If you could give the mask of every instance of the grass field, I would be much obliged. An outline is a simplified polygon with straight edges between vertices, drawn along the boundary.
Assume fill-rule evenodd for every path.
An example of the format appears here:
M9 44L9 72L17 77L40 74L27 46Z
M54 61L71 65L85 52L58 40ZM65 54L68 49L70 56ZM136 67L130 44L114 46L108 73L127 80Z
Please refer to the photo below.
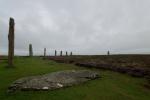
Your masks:
M86 68L81 68L73 65L56 63L52 61L44 60L40 58L36 57L35 58L31 58L25 57L27 58L20 57L16 57L14 63L15 61L15 68L6 68L7 64L7 62L5 61L1 61L0 64L0 100L150 100L150 90L147 89L142 86L146 83L146 80L141 78L134 78L127 75L117 73L109 71L107 71L92 69L90 70L95 70L99 72L101 74L102 78L95 80L87 82L87 83L75 86L57 90L51 91L33 91L29 92L25 91L19 91L13 94L7 94L6 92L7 88L11 83L17 79L25 76L29 76L43 74L61 70L78 69L84 69Z

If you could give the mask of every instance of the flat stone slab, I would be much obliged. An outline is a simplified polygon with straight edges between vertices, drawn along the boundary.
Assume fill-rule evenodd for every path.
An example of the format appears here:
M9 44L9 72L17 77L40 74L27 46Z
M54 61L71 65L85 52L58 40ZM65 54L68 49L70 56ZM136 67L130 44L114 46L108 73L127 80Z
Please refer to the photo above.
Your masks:
M100 77L99 73L95 72L96 71L84 70L68 70L64 71L54 72L53 73L42 75L36 76L26 77L19 79L12 83L8 89L8 92L13 92L17 90L26 90L30 91L37 90L52 90L61 88L75 85L86 82L87 81L99 78Z

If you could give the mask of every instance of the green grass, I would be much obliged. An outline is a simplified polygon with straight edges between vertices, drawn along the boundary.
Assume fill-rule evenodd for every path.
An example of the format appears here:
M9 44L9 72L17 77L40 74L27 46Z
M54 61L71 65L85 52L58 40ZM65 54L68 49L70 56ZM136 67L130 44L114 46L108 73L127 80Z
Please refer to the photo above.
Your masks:
M76 69L84 69L86 68L81 68L73 65L65 64L61 64L53 62L54 61L43 60L39 58L28 58L16 57L15 60L15 68L6 68L8 62L4 61L0 62L0 100L150 100L150 90L147 89L143 87L143 84L147 81L144 79L138 78L134 78L127 75L117 73L109 71L107 71L92 69L98 71L102 76L102 78L95 80L79 85L62 89L51 91L33 91L27 92L19 91L13 94L7 94L6 92L7 88L11 83L17 79L25 76L29 76L43 74L61 70Z

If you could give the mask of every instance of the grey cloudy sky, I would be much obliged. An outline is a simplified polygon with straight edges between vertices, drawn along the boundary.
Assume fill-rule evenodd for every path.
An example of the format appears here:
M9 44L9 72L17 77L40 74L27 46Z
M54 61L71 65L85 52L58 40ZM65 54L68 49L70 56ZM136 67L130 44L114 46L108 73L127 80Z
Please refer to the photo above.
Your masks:
M34 54L43 54L43 48L46 47L48 54L52 54L55 50L72 51L76 54L105 54L108 49L113 53L150 53L150 0L0 0L0 54L7 54L8 41L7 41L9 17L13 17L15 20L15 54L21 54L28 55L28 44L31 43L33 44Z

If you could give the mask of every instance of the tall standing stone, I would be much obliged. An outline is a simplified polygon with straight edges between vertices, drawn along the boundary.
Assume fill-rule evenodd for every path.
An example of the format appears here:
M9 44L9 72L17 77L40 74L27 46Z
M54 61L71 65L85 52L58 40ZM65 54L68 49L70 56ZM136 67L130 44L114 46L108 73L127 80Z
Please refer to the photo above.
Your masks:
M107 55L110 55L110 51L109 52L108 50Z
M44 59L46 56L46 48L44 48Z
M55 49L55 56L57 56L57 51Z
M68 56L68 52L66 50L66 56Z
M60 51L60 56L62 56L62 51Z
M8 54L8 62L9 66L13 66L14 50L14 37L15 39L14 33L15 27L15 23L13 18L10 18L9 23L9 28L8 41L9 41L8 44L9 42L8 47L9 45L8 49L9 47Z
M74 53L70 52L70 56L74 55L72 54Z
M29 44L29 56L32 57L33 55L33 51L32 44Z

